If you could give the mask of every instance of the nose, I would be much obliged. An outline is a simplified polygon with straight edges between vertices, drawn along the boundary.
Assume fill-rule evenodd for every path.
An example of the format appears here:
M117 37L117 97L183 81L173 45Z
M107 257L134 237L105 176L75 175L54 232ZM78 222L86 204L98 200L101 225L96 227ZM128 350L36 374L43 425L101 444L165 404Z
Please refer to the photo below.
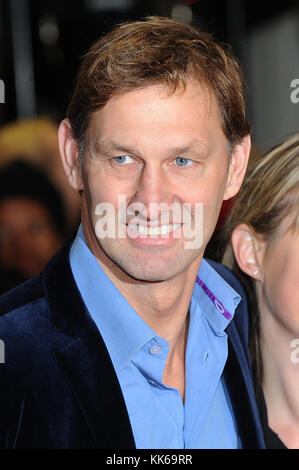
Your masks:
M175 198L174 194L174 189L164 169L158 164L146 164L143 169L139 177L133 202L137 202L137 212L144 218L151 220L159 219L162 213L166 211L169 206L174 202Z

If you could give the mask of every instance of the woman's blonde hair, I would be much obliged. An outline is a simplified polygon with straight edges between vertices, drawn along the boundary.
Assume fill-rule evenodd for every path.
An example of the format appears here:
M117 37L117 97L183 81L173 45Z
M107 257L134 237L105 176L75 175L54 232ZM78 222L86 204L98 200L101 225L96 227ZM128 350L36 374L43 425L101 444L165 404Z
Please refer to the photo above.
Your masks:
M294 218L290 228L297 231L299 227L299 132L286 141L272 149L268 153L256 157L250 161L243 185L234 203L223 229L223 241L225 248L222 262L234 271L243 283L249 300L251 319L249 343L252 364L258 381L262 381L262 364L260 351L259 330L259 310L253 280L240 269L235 258L231 242L231 235L233 231L239 224L244 223L250 226L255 232L263 237L270 245L283 219L289 214L294 214Z

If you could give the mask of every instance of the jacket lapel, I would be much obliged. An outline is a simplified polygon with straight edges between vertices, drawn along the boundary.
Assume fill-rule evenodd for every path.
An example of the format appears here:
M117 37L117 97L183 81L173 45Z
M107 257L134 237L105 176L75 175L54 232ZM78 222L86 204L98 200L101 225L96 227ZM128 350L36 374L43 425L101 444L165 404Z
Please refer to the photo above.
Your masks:
M242 444L242 448L249 449L264 448L264 441L257 408L255 398L250 369L235 325L233 322L227 327L228 339L228 357L224 371L224 376L231 400L235 415L238 429Z
M99 331L87 312L75 283L71 270L69 260L70 240L49 263L42 275L42 281L53 315L53 328L67 336L64 346L55 351L54 356L66 376L96 447L109 449L110 448L126 449L135 448L133 435L125 403L119 383L107 350Z

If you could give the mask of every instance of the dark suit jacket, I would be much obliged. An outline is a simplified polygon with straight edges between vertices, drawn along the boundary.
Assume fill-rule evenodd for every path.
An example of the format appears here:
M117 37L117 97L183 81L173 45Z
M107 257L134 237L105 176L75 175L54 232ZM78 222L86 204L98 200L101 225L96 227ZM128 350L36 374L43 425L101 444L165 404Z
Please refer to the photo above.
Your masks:
M43 272L0 298L0 337L5 343L5 363L0 364L0 448L39 448L64 449L87 448L124 449L135 448L134 438L121 389L107 350L98 330L86 311L72 275L68 257L70 245L69 241L51 260ZM256 405L246 346L247 340L247 322L246 305L244 300L237 310L235 318L227 329L229 337L229 354L224 373L235 412L240 435L244 448L263 448L263 438ZM243 294L241 287L230 271L222 266L211 263L235 289Z

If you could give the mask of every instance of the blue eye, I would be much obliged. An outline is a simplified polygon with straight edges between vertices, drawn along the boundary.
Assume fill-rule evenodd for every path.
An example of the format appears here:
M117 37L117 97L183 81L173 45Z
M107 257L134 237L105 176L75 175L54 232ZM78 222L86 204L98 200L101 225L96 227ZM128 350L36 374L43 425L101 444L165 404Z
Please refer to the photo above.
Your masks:
M177 157L175 160L177 165L180 167L184 167L189 166L192 162L192 160L182 157Z
M132 163L133 159L133 158L128 155L123 155L125 156L121 156L113 157L113 158L116 163L120 163L120 164L124 163L129 164L127 163Z

